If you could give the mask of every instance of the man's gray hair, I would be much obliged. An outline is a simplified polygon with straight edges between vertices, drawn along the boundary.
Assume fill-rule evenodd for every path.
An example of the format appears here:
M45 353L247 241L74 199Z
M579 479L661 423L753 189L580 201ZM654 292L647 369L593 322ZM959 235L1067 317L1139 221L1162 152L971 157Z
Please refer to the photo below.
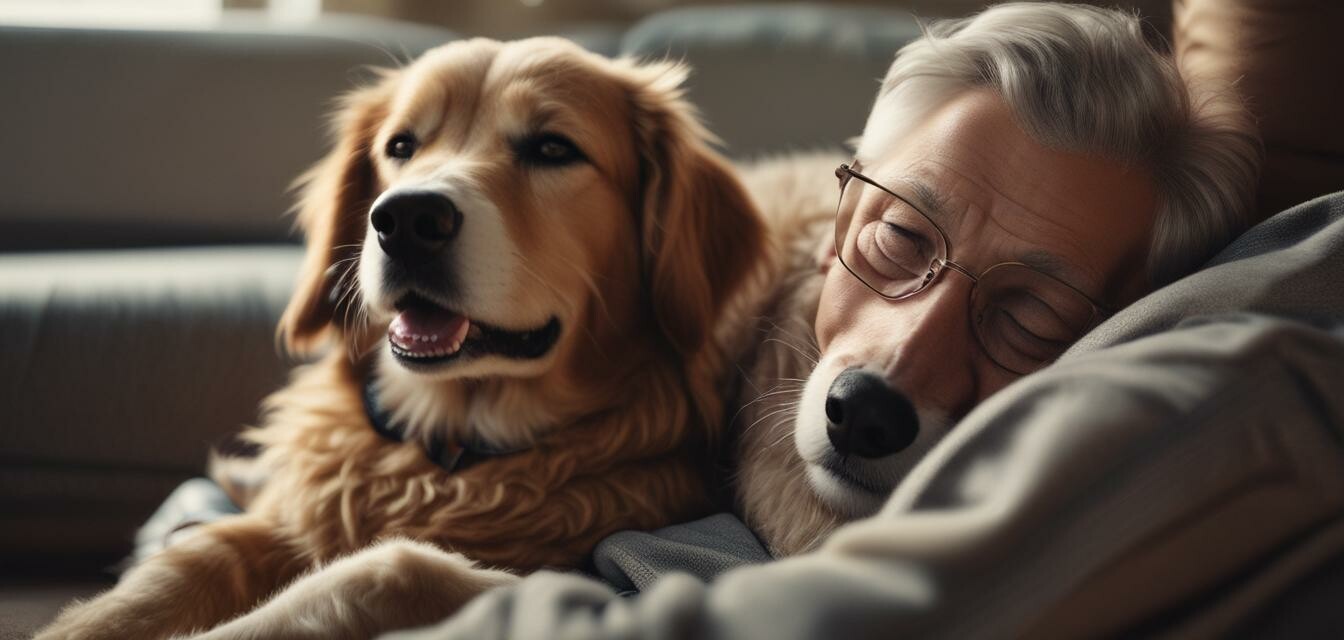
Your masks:
M871 164L935 110L966 89L989 87L1001 96L1027 134L1044 145L1073 152L1091 153L1148 170L1154 178L1159 207L1148 254L1148 276L1153 285L1165 284L1194 270L1249 225L1251 218L1262 150L1249 115L1234 92L1204 90L1183 80L1173 60L1153 47L1145 37L1141 21L1134 14L1088 6L1025 2L998 5L967 19L938 21L926 25L924 36L901 49L886 77L859 144L858 159Z

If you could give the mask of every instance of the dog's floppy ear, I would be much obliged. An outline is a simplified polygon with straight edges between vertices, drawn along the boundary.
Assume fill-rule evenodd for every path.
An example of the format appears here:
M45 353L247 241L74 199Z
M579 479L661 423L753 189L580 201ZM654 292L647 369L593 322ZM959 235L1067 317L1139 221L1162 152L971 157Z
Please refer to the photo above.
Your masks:
M636 140L640 155L642 268L655 317L661 331L683 357L696 353L709 337L726 299L747 275L763 248L763 226L750 199L725 160L709 147L711 136L700 123L692 106L684 99L681 84L687 73L683 65L663 62L630 67Z
M288 353L309 354L329 340L334 330L339 338L343 327L336 327L336 320L345 318L344 305L352 304L357 296L347 293L348 288L357 286L354 257L359 251L363 239L368 208L375 197L376 180L369 153L372 138L384 116L393 85L393 77L389 71L376 86L357 90L345 96L333 121L336 143L332 151L295 182L300 194L297 206L297 225L303 231L307 248L294 293L280 320L278 334Z

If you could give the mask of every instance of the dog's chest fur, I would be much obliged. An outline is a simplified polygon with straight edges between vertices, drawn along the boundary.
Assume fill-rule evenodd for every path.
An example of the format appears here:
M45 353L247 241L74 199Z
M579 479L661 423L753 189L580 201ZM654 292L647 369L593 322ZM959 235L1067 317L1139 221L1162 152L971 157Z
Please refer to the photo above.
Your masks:
M246 435L263 447L258 463L267 479L246 506L247 512L265 514L302 553L322 562L393 535L431 542L492 565L530 570L546 566L576 566L601 537L623 528L655 528L696 514L704 505L688 504L685 496L704 495L700 475L675 447L682 429L667 429L632 446L624 439L642 435L628 423L649 417L636 410L618 422L608 416L565 426L563 440L482 462L452 473L427 459L420 444L395 442L377 434L367 419L359 392L338 356L299 370L291 384L268 400L267 425ZM632 491L644 493L647 499L633 504L622 499Z

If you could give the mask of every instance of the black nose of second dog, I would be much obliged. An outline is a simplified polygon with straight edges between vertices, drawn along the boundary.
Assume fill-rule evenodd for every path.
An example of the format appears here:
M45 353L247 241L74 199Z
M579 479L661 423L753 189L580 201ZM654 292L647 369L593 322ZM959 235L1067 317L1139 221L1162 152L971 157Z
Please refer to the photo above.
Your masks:
M436 192L420 191L399 193L383 199L372 210L370 219L381 247L390 258L411 264L424 262L441 251L458 232L462 223L462 215L449 198Z
M918 418L910 401L876 374L854 367L842 372L834 381L829 390L825 406L828 421L827 434L835 450L842 455L852 454L865 458L877 458L896 453L911 445L918 433Z

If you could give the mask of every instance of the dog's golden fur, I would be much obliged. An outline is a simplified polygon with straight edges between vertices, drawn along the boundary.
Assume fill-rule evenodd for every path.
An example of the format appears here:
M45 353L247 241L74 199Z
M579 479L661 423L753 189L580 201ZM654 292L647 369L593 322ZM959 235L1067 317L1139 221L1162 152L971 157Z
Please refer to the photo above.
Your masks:
M767 226L770 251L742 293L743 302L733 308L736 315L727 321L734 332L728 344L741 366L737 410L731 424L736 442L733 455L736 511L776 558L809 550L847 519L818 499L807 480L803 461L793 443L794 420L802 388L819 356L813 327L824 277L818 266L818 252L831 242L838 191L833 170L846 156L820 152L772 158L744 167L740 175Z
M334 345L320 360L296 370L289 385L267 400L262 426L246 435L263 449L254 464L264 481L258 486L230 486L246 512L206 525L129 572L111 592L64 611L43 638L156 638L207 629L253 608L304 573L383 540L392 539L304 578L218 636L299 634L304 621L323 619L349 637L436 620L474 592L512 579L512 573L479 569L424 542L512 572L577 565L600 538L619 529L647 529L690 518L709 505L700 467L722 428L725 355L712 337L725 308L761 252L762 230L742 187L705 142L707 137L677 89L683 73L677 66L606 60L559 40L538 39L506 44L480 40L449 44L348 97L339 113L336 148L303 180L299 219L309 246L294 297L281 322L281 336L291 351L308 352ZM494 206L532 273L497 292L521 322L556 313L566 329L547 357L533 363L472 363L471 376L418 376L378 358L388 311L353 286L350 271L365 239L370 203L389 185L417 171L430 172L435 161L465 163L460 172ZM450 473L428 460L416 442L396 443L375 433L364 414L361 391L366 376L377 374L383 401L412 422L412 438L471 436L528 449ZM583 148L587 165L559 174L517 167L509 152L508 137L538 121L562 128ZM423 163L392 166L378 152L406 114L434 120ZM345 612L325 584L362 593L363 611Z

